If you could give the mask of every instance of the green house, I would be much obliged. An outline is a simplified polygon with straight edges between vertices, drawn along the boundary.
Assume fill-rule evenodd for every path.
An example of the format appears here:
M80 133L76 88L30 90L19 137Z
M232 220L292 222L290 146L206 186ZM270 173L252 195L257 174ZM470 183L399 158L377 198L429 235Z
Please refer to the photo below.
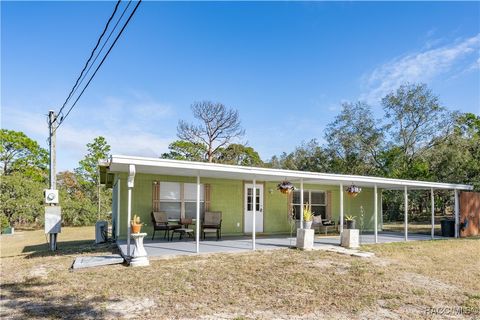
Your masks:
M101 182L113 189L112 221L113 225L113 236L118 239L126 239L129 232L130 221L134 215L138 215L145 224L142 231L152 235L153 230L151 216L152 211L162 211L167 213L169 219L191 218L195 221L202 218L205 211L222 211L221 236L251 235L255 225L255 235L289 234L293 228L301 227L303 206L301 202L310 204L314 215L334 223L341 233L346 215L356 216L357 227L375 234L382 229L382 190L400 190L405 192L405 201L408 202L408 190L421 189L432 191L442 189L455 190L457 200L459 190L471 190L472 186L453 184L381 178L377 177L331 174L239 166L150 158L115 155L100 164ZM296 189L285 195L276 188L283 181L289 181ZM352 185L361 188L361 192L351 196L347 191ZM408 211L405 215L405 237L408 233ZM455 215L458 232L458 200Z

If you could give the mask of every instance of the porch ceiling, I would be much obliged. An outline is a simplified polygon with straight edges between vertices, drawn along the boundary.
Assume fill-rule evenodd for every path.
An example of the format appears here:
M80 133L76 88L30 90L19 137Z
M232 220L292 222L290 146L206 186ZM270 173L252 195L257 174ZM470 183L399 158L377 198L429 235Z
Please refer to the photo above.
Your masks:
M377 177L333 174L287 170L238 166L230 165L173 160L155 158L137 157L117 155L112 155L108 162L103 162L98 165L107 167L107 170L111 172L128 172L128 167L130 164L135 165L137 173L182 176L198 176L205 178L214 178L239 180L280 181L286 179L292 182L298 182L302 179L305 184L339 185L342 183L346 185L353 183L362 187L372 187L376 184L378 188L397 190L402 190L406 186L410 189L445 189L472 190L473 186L467 185L419 181L395 179Z

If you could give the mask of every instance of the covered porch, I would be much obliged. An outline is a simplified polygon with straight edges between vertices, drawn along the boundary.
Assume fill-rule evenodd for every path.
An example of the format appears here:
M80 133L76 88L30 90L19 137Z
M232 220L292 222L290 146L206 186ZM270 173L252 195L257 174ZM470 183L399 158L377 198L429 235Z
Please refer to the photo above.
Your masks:
M200 241L200 251L196 252L196 244L194 240L189 240L173 241L145 239L144 246L148 254L149 258L168 258L178 256L185 256L199 254L226 253L238 253L251 251L252 241L250 237L227 237L218 241L212 240ZM287 236L262 236L256 238L256 250L271 250L291 248L295 246L296 238ZM360 239L361 244L388 243L405 241L403 233L395 232L379 232L377 236L377 243L373 233L361 234ZM340 240L340 236L316 236L314 243L314 249L320 250L330 248L339 244ZM430 235L420 234L409 234L409 241L416 241L431 240ZM118 246L123 256L127 256L127 242L123 240L118 242ZM449 239L436 236L436 239Z
M109 161L101 164L101 171L104 175L104 181L117 182L118 188L114 193L113 215L117 236L124 227L126 239L117 238L119 246L126 257L131 256L130 223L132 216L132 195L136 185L136 177L142 176L142 183L138 188L142 199L152 200L156 193L146 189L146 182L156 185L155 177L168 177L178 179L188 178L192 195L194 199L194 240L187 242L144 241L148 255L167 255L171 253L181 254L223 252L239 252L247 250L285 248L296 244L293 238L269 236L257 237L258 214L263 215L263 202L258 204L258 190L257 185L272 186L282 181L287 180L295 185L299 192L299 203L304 204L308 193L305 186L327 186L331 192L335 192L335 197L330 199L334 206L340 234L343 232L345 216L354 210L351 205L346 213L345 208L351 200L346 194L346 187L353 184L364 189L360 197L367 204L371 234L363 235L362 243L371 243L434 239L434 190L453 190L455 197L455 238L459 235L459 214L458 195L460 190L473 190L472 186L455 184L383 178L378 177L332 174L263 168L247 167L208 163L125 156L112 156ZM202 215L201 191L203 181L214 181L237 181L243 183L244 192L248 183L251 192L242 204L241 199L238 205L243 211L249 204L250 216L244 215L243 221L235 225L250 226L250 232L244 232L240 238L225 238L221 241L200 241L201 227ZM425 190L431 196L432 218L432 235L408 235L408 190ZM398 190L404 194L404 214L403 233L381 233L382 190ZM340 244L339 236L320 238L315 241L315 246ZM230 191L218 183L215 188L222 197L229 197ZM299 226L303 229L303 205L299 205ZM154 211L155 206L149 206L144 203L140 206L145 213ZM268 196L278 200L277 192L268 186ZM123 192L127 189L123 197L120 192L120 180L124 183ZM288 210L277 206L275 215ZM261 221L267 223L281 216L270 215L270 220ZM120 215L120 207L126 211L124 215ZM146 197L147 191L151 194Z

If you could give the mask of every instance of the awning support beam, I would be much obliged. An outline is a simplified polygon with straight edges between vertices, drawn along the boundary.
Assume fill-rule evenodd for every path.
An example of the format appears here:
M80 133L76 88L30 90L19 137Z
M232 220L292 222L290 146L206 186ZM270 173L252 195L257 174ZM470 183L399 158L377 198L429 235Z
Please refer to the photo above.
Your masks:
M407 186L404 186L404 240L407 241L408 241L408 191Z
M127 256L130 257L131 253L130 245L131 239L131 222L132 200L132 190L134 186L135 175L136 171L135 165L130 164L129 167L129 171L127 183L127 189L128 187L127 196Z
M343 185L341 182L339 187L340 197L340 225L339 227L340 235L342 234L344 225L344 200Z
M300 229L303 229L303 223L304 205L304 190L303 179L301 179L300 182Z
M431 235L432 241L435 237L434 233L435 231L435 218L434 216L435 212L434 195L434 190L435 189L431 188L431 225Z
M459 236L459 198L458 189L455 189L455 238L458 238Z
M197 176L196 201L196 230L195 234L196 238L196 253L200 253L200 244L199 246L200 240L200 222L201 224L200 217L200 177L198 174Z
M256 179L253 179L253 183L252 198L253 196L252 203L253 208L252 213L252 250L255 250L256 248Z
M377 184L375 184L374 187L374 243L378 243L378 195Z

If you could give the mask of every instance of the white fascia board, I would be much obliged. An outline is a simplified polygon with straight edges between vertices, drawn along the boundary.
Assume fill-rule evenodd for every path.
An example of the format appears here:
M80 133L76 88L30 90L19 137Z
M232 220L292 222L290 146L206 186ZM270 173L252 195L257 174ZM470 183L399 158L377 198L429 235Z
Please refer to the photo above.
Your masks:
M334 174L265 168L251 167L221 164L175 160L155 158L139 157L116 155L112 155L109 164L109 170L113 172L128 172L128 165L133 164L139 167L139 172L141 172L141 167L172 169L185 170L193 171L197 174L207 178L212 173L223 173L232 175L239 179L268 177L282 180L287 178L292 179L304 179L305 183L333 182L335 184L342 182L351 183L362 183L373 186L375 183L379 188L390 189L401 189L405 186L415 189L444 189L473 190L473 186L461 184L441 183L436 182L420 181L396 179L366 176ZM173 171L170 175L176 175Z

